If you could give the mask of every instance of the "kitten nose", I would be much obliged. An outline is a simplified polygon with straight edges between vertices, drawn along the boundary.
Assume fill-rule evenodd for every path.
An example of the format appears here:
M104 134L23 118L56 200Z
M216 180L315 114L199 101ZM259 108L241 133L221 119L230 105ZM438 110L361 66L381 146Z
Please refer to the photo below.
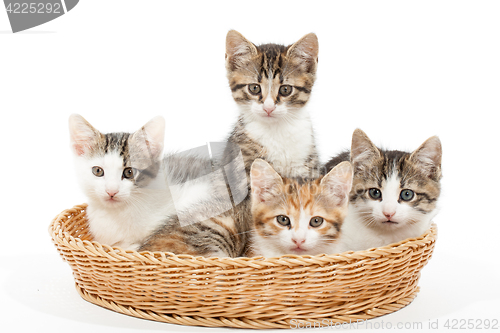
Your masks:
M389 212L391 213L383 212L384 216L389 220L395 215L395 212Z
M292 238L292 241L298 246L299 246L305 242L305 239L296 239Z
M273 104L274 105L265 105L264 103L263 109L269 116L276 108L277 107Z
M106 190L106 192L112 199L118 192L118 190Z

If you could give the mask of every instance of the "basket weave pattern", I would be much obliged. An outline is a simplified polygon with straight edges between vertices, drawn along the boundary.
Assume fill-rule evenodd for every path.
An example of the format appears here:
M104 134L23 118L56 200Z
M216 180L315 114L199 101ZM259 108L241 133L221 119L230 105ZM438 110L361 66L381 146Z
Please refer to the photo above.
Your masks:
M141 318L177 324L216 327L257 328L290 328L293 322L321 322L326 319L331 323L337 323L369 319L396 311L410 303L417 294L420 271L431 257L438 232L434 225L421 237L407 240L388 246L365 251L349 252L337 255L301 256L289 255L278 258L207 258L173 254L127 251L94 242L88 230L85 212L86 205L78 205L59 214L52 222L49 229L52 239L61 256L72 268L78 292L87 301L118 312Z

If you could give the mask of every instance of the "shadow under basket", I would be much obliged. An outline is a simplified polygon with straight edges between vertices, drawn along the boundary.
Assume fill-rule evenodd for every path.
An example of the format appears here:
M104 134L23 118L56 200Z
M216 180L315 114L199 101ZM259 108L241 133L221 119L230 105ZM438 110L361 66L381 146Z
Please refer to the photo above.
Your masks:
M362 251L330 255L306 256L288 255L277 258L207 258L156 252L136 252L103 245L93 241L88 229L84 204L62 212L50 223L49 232L56 247L62 257L72 268L77 290L85 300L120 313L145 319L183 325L264 329L274 328L315 327L369 319L394 312L411 303L419 290L417 285L421 270L432 256L437 234L435 224L421 236L383 247Z

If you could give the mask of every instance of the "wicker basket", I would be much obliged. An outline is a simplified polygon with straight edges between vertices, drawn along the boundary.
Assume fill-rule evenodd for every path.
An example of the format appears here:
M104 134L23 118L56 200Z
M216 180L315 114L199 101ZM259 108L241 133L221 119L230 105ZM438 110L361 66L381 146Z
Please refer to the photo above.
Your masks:
M93 242L87 228L85 211L86 205L80 205L62 212L52 221L49 230L54 243L61 256L72 268L77 290L85 300L117 312L145 319L177 324L214 327L257 328L287 328L300 326L338 323L369 319L394 312L409 304L415 297L419 289L417 285L421 270L431 257L437 234L435 224L420 238L409 239L389 246L364 251L348 252L338 255L301 256L289 255L274 259L254 258L208 258L158 253L127 251Z

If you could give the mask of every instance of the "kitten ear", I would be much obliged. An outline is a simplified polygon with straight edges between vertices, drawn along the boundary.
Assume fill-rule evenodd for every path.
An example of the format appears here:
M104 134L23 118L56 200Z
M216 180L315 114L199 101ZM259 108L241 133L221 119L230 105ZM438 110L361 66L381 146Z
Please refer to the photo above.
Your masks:
M352 138L351 149L351 161L356 171L357 170L362 170L364 165L370 164L376 159L381 157L380 150L377 148L363 131L359 129L356 129L353 134Z
M336 166L326 175L321 179L320 186L323 190L327 194L329 198L333 198L336 205L344 205L348 203L348 197L352 187L353 177L353 168L350 162L345 161L340 163Z
M317 36L313 33L309 33L304 36L298 41L289 47L287 53L287 57L297 57L303 60L307 60L317 62L318 58L319 45Z
M257 49L255 45L246 39L243 35L238 32L234 30L230 30L227 34L226 39L226 60L230 61L244 62L244 60L249 60L252 56L258 54Z
M72 114L69 118L69 127L71 144L73 152L77 155L81 156L88 152L92 149L95 144L97 140L102 134L98 131L87 121L79 114Z
M133 147L133 153L140 153L138 152L146 153L150 157L155 160L160 156L163 150L164 142L165 125L165 121L163 117L157 116L144 125L141 129L133 133L130 139L131 145L131 150Z
M420 147L411 154L409 160L418 165L421 170L430 178L439 179L440 175L442 152L442 148L440 140L437 136L433 136L425 141Z
M280 186L283 185L283 180L281 176L274 170L270 164L261 159L256 159L252 164L250 172L252 199L253 202L264 202L274 197L279 191Z

